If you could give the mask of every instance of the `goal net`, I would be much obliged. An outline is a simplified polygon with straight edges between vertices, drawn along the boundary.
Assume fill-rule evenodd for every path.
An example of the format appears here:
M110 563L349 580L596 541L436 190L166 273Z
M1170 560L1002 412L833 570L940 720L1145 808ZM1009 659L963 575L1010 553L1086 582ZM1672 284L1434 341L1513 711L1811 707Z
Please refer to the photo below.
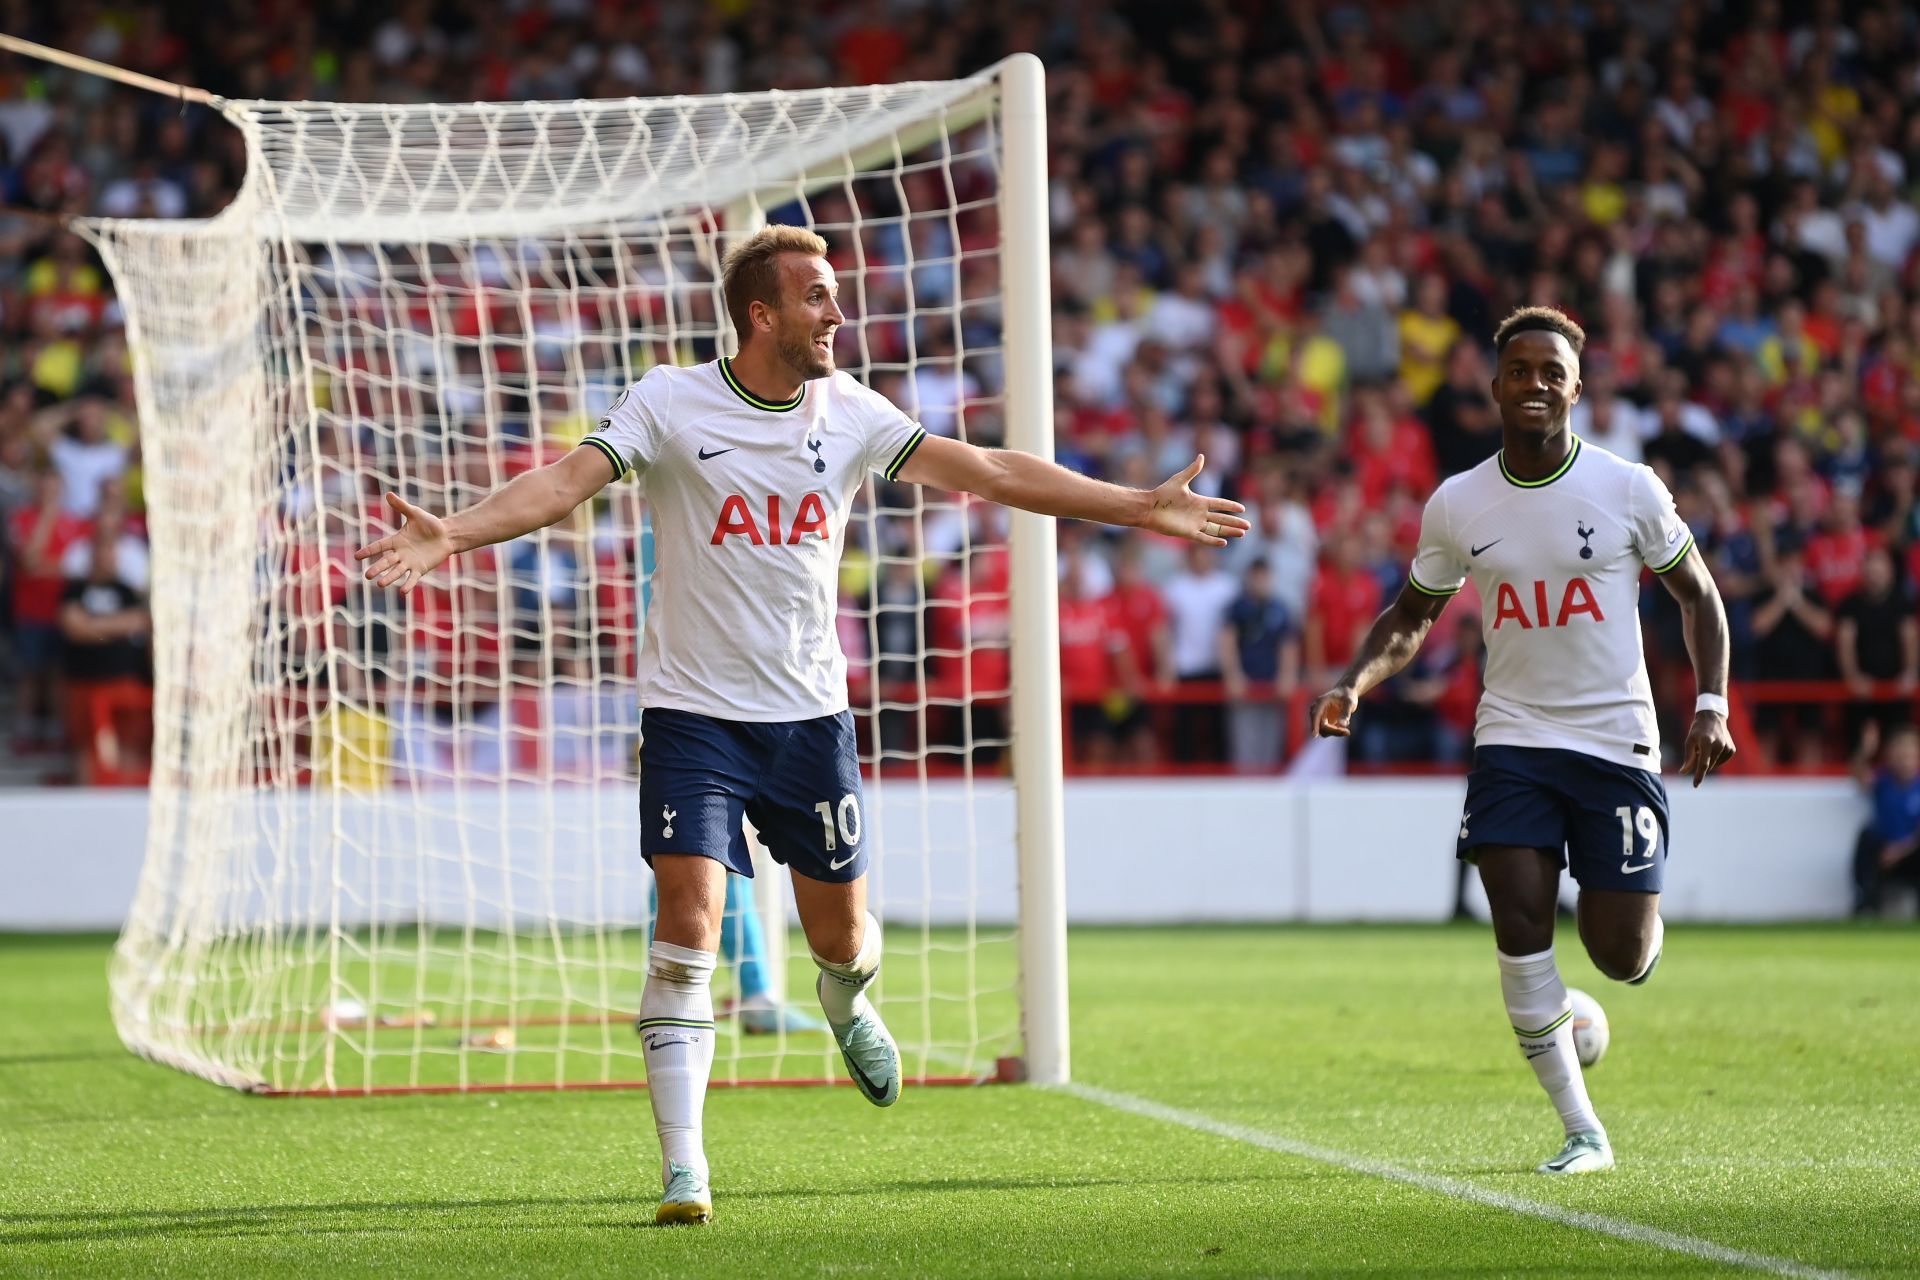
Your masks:
M84 226L116 280L137 365L152 546L157 688L152 798L145 870L112 967L113 1017L134 1051L230 1085L270 1092L618 1085L644 1079L634 1017L644 973L652 882L637 852L635 651L649 620L652 549L644 480L619 482L551 529L457 558L407 599L366 585L350 552L387 529L386 491L445 513L575 446L625 387L655 364L704 362L731 350L717 266L731 240L771 220L812 226L828 240L844 291L839 363L942 435L1050 452L1044 150L1039 64L1021 57L967 81L675 99L464 105L219 104L245 137L251 170L234 206L205 223L94 220ZM979 1079L1021 1056L1042 1079L1066 1075L1052 526L1035 518L872 478L857 502L842 554L840 627L867 781L863 826L887 948L877 996L912 1078ZM839 1073L830 1036L803 1031L751 1034L724 1017L715 1083L828 1079ZM788 948L789 894L765 856L742 907L768 926L767 986L813 1007L804 943ZM725 954L715 1002L737 992L740 966Z

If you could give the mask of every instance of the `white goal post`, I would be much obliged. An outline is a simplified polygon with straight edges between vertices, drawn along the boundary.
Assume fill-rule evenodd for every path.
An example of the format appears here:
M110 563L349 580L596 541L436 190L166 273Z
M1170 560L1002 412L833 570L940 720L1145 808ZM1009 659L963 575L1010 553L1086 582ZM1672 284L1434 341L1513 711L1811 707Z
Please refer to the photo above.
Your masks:
M148 856L110 975L115 1026L134 1051L226 1084L266 1093L622 1086L644 1077L632 1020L642 980L651 882L638 855L632 660L647 618L652 550L643 483L620 482L551 530L456 559L407 600L365 585L349 552L385 527L385 491L444 512L569 449L648 366L710 359L731 349L716 267L730 239L772 219L813 225L828 240L844 291L840 362L936 431L1052 456L1052 400L1044 79L1038 60L1020 54L968 80L793 92L559 103L393 105L214 101L245 139L250 171L234 205L206 222L88 220L81 225L114 277L136 366L153 558L156 714ZM873 893L888 943L878 994L913 1079L1069 1078L1054 528L1050 521L874 479L858 501L843 547L841 625L866 776ZM749 1034L725 1020L715 1083L827 1081L839 1073L830 1038L813 1032ZM757 876L774 993L787 972L785 897Z

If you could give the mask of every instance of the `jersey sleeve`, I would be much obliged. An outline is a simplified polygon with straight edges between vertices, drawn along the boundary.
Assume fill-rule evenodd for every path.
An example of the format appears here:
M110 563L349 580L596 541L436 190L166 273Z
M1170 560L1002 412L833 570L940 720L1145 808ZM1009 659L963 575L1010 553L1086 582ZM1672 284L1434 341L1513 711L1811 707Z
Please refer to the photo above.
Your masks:
M1658 575L1666 573L1681 563L1694 545L1694 538L1687 524L1678 515L1672 495L1654 471L1643 465L1636 468L1630 493L1630 514L1631 534L1635 549L1645 565Z
M1463 588L1467 575L1464 561L1453 539L1445 508L1446 492L1444 486L1430 497L1423 511L1417 549L1409 575L1409 585L1422 594L1439 597L1452 596Z
M657 455L661 433L660 424L666 420L667 377L662 368L656 368L626 388L601 417L593 431L583 438L581 445L602 451L614 468L616 480L633 472L646 470Z
M922 427L883 395L855 382L855 402L861 405L865 422L864 434L867 467L889 480L897 479L900 470L918 448L927 433Z

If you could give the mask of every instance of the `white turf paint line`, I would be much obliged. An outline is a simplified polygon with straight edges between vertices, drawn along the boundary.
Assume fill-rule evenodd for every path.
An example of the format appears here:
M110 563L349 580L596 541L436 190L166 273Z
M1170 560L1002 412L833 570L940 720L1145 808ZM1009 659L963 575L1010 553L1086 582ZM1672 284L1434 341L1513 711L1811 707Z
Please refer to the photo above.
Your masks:
M1437 1174L1317 1145L1275 1133L1219 1120L1201 1113L1167 1106L1152 1100L1079 1083L1054 1086L1058 1091L1110 1108L1455 1198L1724 1264L1812 1280L1846 1280L1847 1273L1821 1270L1788 1260L1727 1247L1714 1242L1485 1188L1459 1178Z

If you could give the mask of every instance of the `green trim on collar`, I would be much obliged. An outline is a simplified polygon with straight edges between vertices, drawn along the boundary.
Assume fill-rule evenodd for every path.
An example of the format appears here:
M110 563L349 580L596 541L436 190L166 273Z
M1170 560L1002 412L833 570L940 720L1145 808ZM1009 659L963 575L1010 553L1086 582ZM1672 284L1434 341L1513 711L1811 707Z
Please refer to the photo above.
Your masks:
M1502 477L1511 485L1524 488L1538 488L1551 484L1566 474L1579 456L1582 446L1582 440L1577 435L1572 437L1573 443L1568 455L1561 465L1551 474L1538 480L1527 480L1516 477L1506 467L1504 457L1504 448L1496 455Z
M732 372L730 358L722 357L718 362L723 381L738 397L752 407L767 412L787 412L799 406L805 396L806 388L804 382L798 394L789 402L773 402L762 399L749 392Z

